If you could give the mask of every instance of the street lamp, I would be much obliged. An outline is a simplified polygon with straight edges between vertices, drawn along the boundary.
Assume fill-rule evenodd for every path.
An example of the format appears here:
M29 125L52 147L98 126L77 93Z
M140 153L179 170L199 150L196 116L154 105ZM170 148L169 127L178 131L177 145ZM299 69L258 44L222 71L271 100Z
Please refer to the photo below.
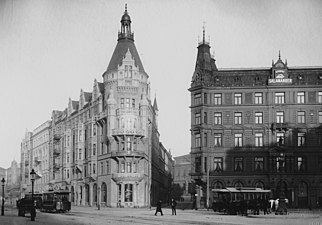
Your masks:
M34 183L36 175L35 171L34 170L33 168L32 171L30 173L30 179L32 183L32 202L31 213L30 211L31 215L31 221L35 221L36 212L34 204Z
M5 196L4 195L4 190L5 180L3 177L1 181L2 183L2 203L1 212L1 216L5 215L4 214L4 203L5 199L4 201Z

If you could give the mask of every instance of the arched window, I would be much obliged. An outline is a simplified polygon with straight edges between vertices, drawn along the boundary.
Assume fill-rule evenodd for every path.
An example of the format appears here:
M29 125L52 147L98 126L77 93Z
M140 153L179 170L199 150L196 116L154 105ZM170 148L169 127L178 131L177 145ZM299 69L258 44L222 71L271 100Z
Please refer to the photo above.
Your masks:
M106 203L107 201L107 187L105 183L103 182L101 186L101 198L102 202Z

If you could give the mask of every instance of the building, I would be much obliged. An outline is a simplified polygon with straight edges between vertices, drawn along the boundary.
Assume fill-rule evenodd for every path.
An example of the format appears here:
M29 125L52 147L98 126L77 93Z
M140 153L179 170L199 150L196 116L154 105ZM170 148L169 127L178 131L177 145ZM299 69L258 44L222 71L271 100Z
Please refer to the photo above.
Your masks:
M190 172L191 174L191 157L189 153L188 155L184 155L176 157L174 157L175 162L174 169L174 179L173 183L178 184L184 189L183 198L187 199L191 199L191 195L194 194L191 177Z
M92 91L88 92L81 90L78 101L70 99L66 109L53 111L50 123L46 123L31 134L27 133L22 145L22 160L24 167L21 172L27 177L31 169L35 169L36 173L43 175L35 183L35 191L63 189L71 192L70 200L75 205L81 205L117 207L147 207L155 204L160 198L164 203L169 200L172 181L173 161L171 154L166 149L159 140L160 135L158 131L158 108L156 99L151 103L149 77L144 68L134 43L134 35L131 30L131 19L126 8L121 20L121 29L118 35L118 41L107 69L103 74L103 82L94 81ZM30 181L22 178L27 188Z
M210 47L203 35L203 41L199 43L196 64L190 88L191 98L191 137L192 177L197 185L198 193L198 204L207 202L207 193L211 202L212 197L211 188L234 187L259 187L272 190L272 198L278 198L283 192L289 200L292 207L316 207L318 201L322 203L322 179L320 175L322 171L322 67L289 67L279 54L278 58L270 67L264 68L234 69L218 69L215 60L210 53Z
M18 164L15 160L13 160L10 167L7 170L6 190L6 195L7 201L6 199L7 204L14 205L16 204L16 200L18 200L20 196L20 168Z

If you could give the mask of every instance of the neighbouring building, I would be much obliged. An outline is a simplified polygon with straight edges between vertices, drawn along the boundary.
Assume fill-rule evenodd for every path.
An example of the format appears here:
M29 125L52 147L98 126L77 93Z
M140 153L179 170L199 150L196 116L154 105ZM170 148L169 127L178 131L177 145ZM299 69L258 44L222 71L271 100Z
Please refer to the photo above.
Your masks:
M7 170L6 191L5 189L6 196L6 200L7 204L14 205L16 204L16 199L17 201L20 197L20 167L16 161L14 160L13 160L10 167Z
M199 43L196 64L190 88L191 98L191 142L192 178L197 186L197 204L204 203L207 195L206 187L208 174L210 188L235 187L259 187L272 190L272 198L278 198L280 193L284 193L288 199L291 207L316 207L318 201L322 203L322 67L289 67L286 60L282 60L280 53L277 60L272 62L271 66L266 68L218 69L214 59L210 52L210 47L203 36L203 42ZM213 198L210 190L209 199Z
M29 175L32 168L39 176L35 183L35 192L61 189L71 191L70 200L75 205L81 205L117 207L148 207L155 204L160 199L164 202L169 201L171 189L174 162L170 153L159 140L160 135L158 131L158 108L156 99L152 102L150 95L150 88L149 77L144 68L134 43L134 35L131 30L131 20L126 8L121 20L121 29L118 34L118 41L107 69L103 74L103 82L94 81L92 90L88 92L81 90L78 101L69 99L67 108L63 110L53 110L51 120L42 125L33 132L27 132L21 146L22 178L22 189L26 192L30 191L30 182Z
M192 155L189 154L180 156L174 158L175 163L174 168L174 178L173 182L180 185L184 190L183 195L182 197L186 200L191 200L192 195L196 194L195 193L195 192L191 177L191 156Z

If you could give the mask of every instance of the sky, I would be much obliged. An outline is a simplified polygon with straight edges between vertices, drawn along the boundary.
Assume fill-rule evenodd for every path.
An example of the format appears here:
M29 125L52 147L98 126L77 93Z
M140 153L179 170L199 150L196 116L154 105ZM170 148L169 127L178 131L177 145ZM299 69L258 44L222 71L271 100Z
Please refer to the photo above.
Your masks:
M150 78L152 98L156 96L159 110L159 124L160 140L166 148L171 150L173 157L190 153L190 94L189 89L196 61L198 41L201 41L203 25L205 26L206 36L219 68L242 68L271 67L272 60L276 61L280 49L282 60L287 59L289 67L304 66L322 66L322 0L272 0L268 1L248 0L239 1L235 0L130 0L0 0L0 100L1 104L0 117L0 167L9 168L13 159L20 163L20 145L26 131L32 131L46 121L51 119L52 110L63 110L67 107L68 99L79 100L80 89L91 93L94 81L103 82L102 75L105 71L117 43L117 34L120 28L120 20L127 2L135 43L144 67Z

